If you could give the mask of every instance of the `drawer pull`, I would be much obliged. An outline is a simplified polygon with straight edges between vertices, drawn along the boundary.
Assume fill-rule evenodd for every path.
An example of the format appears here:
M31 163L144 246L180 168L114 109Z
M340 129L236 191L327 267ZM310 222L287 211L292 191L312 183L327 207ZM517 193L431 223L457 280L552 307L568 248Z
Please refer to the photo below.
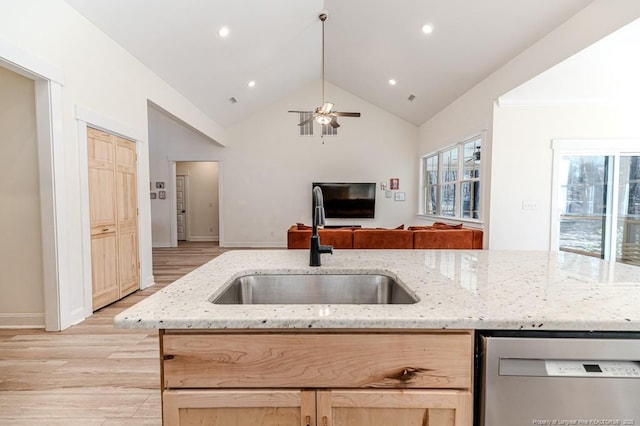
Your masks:
M311 418L308 414L305 419L306 426L311 426Z
M328 420L327 416L323 416L322 419L322 426L328 426Z
M106 232L109 231L109 228L104 228L103 227L102 232Z

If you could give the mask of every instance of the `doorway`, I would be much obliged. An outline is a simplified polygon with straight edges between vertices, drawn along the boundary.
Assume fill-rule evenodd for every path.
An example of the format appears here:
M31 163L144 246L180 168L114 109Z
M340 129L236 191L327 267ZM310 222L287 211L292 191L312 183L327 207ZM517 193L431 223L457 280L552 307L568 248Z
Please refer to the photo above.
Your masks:
M175 205L176 241L199 241L220 242L220 229L219 174L219 163L215 161L177 161L175 169Z
M45 323L43 253L41 221L38 145L36 132L35 81L0 66L0 126L2 137L0 145L0 169L3 177L0 189L4 207L1 211L0 230L3 241L0 251L0 268L3 272L0 281L0 327L24 327L43 328Z
M610 151L599 153L574 152L561 155L556 169L557 183L555 188L558 205L556 221L558 229L558 249L618 262L626 263L640 266L640 154Z

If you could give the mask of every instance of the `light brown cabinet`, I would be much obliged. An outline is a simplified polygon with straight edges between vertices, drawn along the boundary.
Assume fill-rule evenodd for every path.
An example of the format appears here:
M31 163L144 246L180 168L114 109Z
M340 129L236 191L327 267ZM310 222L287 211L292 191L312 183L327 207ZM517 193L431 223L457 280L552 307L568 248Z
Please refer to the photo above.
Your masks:
M471 332L390 332L365 333L361 332L301 333L237 333L162 331L161 338L164 424L186 426L199 424L218 425L373 426L400 425L413 426L470 426L472 422L472 379L473 345Z
M87 139L90 225L91 229L91 242L93 309L96 310L123 297L139 288L138 234L137 215L136 162L135 143L104 131L87 128Z

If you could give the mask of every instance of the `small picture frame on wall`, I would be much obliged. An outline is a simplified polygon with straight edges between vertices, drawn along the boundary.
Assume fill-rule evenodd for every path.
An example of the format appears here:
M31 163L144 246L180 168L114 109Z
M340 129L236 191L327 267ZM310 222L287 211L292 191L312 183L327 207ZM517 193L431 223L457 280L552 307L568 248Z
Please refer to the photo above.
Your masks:
M156 199L156 194L155 192L151 192L150 195L150 199Z
M399 178L391 178L390 181L390 189L393 190L399 190Z
M161 189L165 188L165 183L163 182L156 182L156 188Z
M158 194L158 198L161 199L165 199L166 197L166 192L164 191L159 191Z

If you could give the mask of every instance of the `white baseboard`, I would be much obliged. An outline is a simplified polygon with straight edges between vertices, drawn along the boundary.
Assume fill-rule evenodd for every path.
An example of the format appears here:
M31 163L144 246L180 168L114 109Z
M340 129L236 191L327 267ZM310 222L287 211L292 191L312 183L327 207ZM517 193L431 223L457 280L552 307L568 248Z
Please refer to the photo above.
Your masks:
M153 275L149 275L143 280L141 282L140 288L141 290L150 287L155 284L155 279Z
M221 244L221 247L228 247L249 248L287 248L287 242L224 242L224 244Z
M93 314L87 315L89 316L86 315L84 307L80 307L73 310L69 315L68 319L69 323L63 326L66 330L66 328L77 324L83 321Z
M152 248L168 248L172 247L170 242L156 242L152 244Z
M44 313L0 313L0 328L45 328L45 324Z
M219 237L217 236L191 236L191 234L188 238L188 241L197 242L215 242L219 241Z

